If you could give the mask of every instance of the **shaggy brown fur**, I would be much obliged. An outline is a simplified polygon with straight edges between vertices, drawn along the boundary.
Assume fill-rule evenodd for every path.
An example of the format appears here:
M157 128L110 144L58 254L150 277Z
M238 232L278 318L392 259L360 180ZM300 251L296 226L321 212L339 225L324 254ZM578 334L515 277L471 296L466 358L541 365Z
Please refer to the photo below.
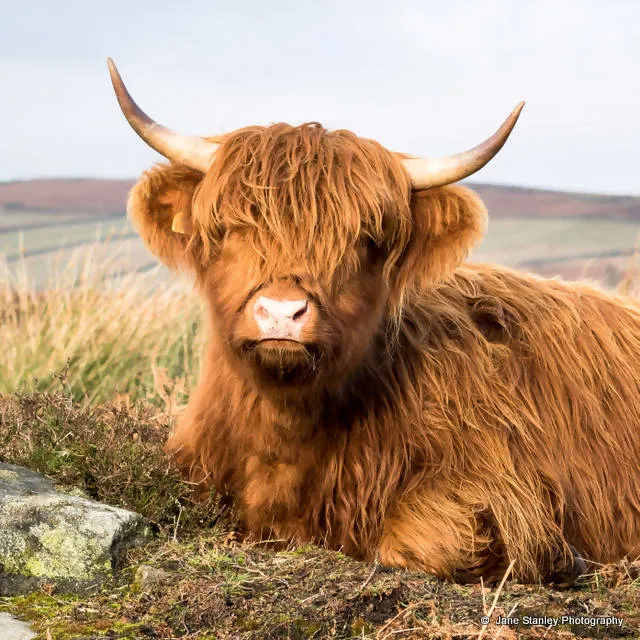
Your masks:
M584 285L541 279L494 266L460 264L484 231L486 211L475 194L457 185L414 193L397 155L345 131L328 132L316 124L293 127L281 125L243 129L223 137L213 166L205 176L178 165L156 166L141 179L130 196L129 211L151 251L169 266L192 269L210 309L211 336L199 385L167 446L189 478L237 497L247 529L256 535L321 542L355 556L394 566L420 568L456 580L495 579L515 559L515 576L524 581L571 579L579 567L570 544L587 559L603 563L640 552L640 309L630 300L606 295ZM268 377L248 343L253 335L241 312L260 288L277 284L295 289L315 302L319 319L303 348L270 354L283 367L307 358L311 373L303 380ZM190 221L194 231L186 236L171 232L171 219L179 213Z

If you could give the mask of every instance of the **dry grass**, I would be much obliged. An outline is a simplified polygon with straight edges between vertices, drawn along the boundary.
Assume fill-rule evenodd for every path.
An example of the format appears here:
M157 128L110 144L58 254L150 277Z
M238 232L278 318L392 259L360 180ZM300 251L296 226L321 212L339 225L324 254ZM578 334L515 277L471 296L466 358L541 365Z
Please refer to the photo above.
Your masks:
M640 238L632 255L629 260L624 276L618 286L618 292L621 294L640 298Z
M132 401L143 397L161 405L167 401L163 380L170 386L174 400L184 401L196 380L205 335L200 331L202 311L197 297L188 293L180 283L169 286L159 280L156 272L124 275L116 266L116 257L97 264L93 256L97 252L82 251L62 269L53 271L48 288L36 292L24 261L15 269L0 261L0 342L3 346L0 358L0 393L11 393L19 389L26 391L44 391L56 387L51 373L68 368L67 382L75 399L87 398L92 403L107 401L117 396L128 396Z

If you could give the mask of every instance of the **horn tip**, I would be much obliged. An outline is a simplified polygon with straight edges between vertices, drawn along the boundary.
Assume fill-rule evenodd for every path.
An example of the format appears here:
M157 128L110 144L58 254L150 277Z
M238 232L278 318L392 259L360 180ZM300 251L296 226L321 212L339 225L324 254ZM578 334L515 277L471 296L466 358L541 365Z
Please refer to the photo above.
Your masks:
M119 72L112 58L108 57L107 60L107 64L110 76L112 80L115 89L116 84L121 84L122 80Z
M119 77L119 73L115 64L112 58L108 57L107 60L107 64L110 76L114 84Z

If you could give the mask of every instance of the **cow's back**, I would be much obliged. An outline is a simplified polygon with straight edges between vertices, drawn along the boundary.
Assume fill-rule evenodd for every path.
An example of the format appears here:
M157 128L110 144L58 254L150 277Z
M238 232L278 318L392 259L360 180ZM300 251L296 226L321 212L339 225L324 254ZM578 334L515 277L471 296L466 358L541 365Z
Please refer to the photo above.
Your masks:
M420 378L425 399L424 426L446 463L440 481L459 485L459 500L481 505L488 502L497 535L517 543L520 529L524 539L539 527L541 538L547 534L549 517L555 521L567 540L588 558L600 562L640 553L640 306L631 299L607 295L588 286L538 278L493 266L477 265L460 268L452 281L424 294L407 316L410 344L422 343ZM438 486L435 475L430 486Z

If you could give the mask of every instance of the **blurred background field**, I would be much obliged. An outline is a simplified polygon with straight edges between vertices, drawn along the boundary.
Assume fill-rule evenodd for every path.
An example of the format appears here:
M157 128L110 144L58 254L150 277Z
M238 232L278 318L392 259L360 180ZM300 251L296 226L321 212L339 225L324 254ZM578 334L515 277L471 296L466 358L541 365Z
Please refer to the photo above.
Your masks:
M615 287L622 278L630 255L640 239L640 221L599 218L542 218L531 216L491 219L486 237L470 258L475 261L489 261L549 276L558 275L567 279L594 279L606 287ZM24 258L37 289L46 287L51 274L83 249L104 256L118 254L120 266L126 271L146 272L157 266L157 262L144 246L124 214L93 218L85 214L65 213L55 214L55 222L41 213L30 211L0 212L0 252L4 254L9 265L16 264ZM169 272L161 268L162 273L169 279Z
M605 196L471 183L489 207L490 219L489 228L484 240L471 257L474 261L491 261L548 276L558 275L567 279L591 279L608 288L615 288L624 277L630 256L640 240L640 197L622 196ZM80 252L89 251L94 259L111 257L123 271L147 272L158 264L144 247L124 213L127 194L134 182L126 180L49 180L0 183L0 252L11 267L23 258L37 290L45 288L51 276ZM169 273L161 268L159 273L169 281Z
M66 388L75 400L86 400L92 405L113 400L128 403L141 399L171 411L183 401L195 381L201 344L199 301L189 293L192 285L186 280L173 276L148 253L126 219L124 211L126 191L121 189L112 196L114 181L107 181L108 190L102 181L59 181L65 185L82 186L82 195L74 202L60 201L56 194L56 181L0 185L0 192L13 197L16 184L29 202L13 199L0 204L0 342L3 346L0 361L0 393L47 391L59 387L57 376L64 374Z
M73 398L98 403L114 400L130 402L143 399L173 413L182 406L196 382L203 341L201 301L193 294L189 277L172 275L148 252L123 212L132 180L37 180L0 184L0 344L4 345L0 365L0 393L53 390L59 384L55 376L64 371L66 385ZM637 250L640 228L640 198L590 195L473 184L489 208L490 222L486 237L471 257L472 262L490 261L547 276L590 280L604 289L637 294Z

